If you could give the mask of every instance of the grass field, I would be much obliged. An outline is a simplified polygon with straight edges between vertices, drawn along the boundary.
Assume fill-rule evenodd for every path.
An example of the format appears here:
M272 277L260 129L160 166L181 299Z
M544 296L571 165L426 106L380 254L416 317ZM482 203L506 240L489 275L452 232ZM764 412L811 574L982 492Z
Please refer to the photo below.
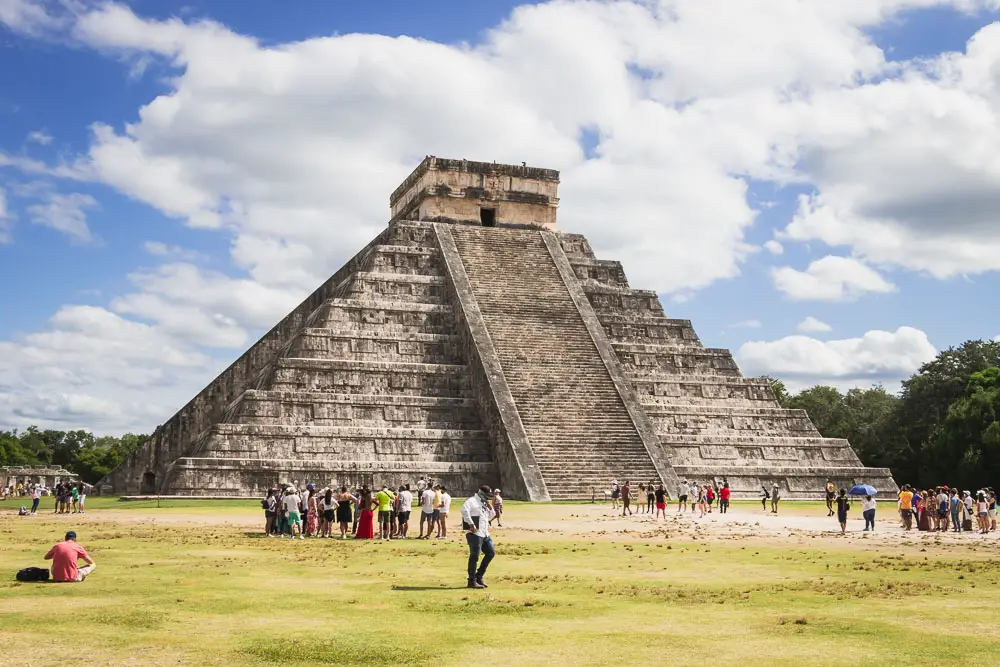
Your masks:
M460 533L445 541L268 540L256 534L261 510L252 502L202 501L119 503L93 498L84 517L51 515L51 499L43 499L43 514L22 519L9 511L22 502L0 502L0 653L4 664L48 665L64 660L87 664L198 665L262 664L485 665L572 663L576 665L631 663L774 665L882 665L943 661L982 665L999 663L1000 635L995 624L1000 575L995 542L942 543L935 537L874 541L803 532L764 536L714 534L686 521L658 527L648 520L629 522L608 518L606 507L507 503L507 526L495 534L498 553L488 577L489 591L464 589L465 547ZM71 526L99 565L84 584L20 584L12 578L19 567L43 564L42 555ZM784 509L805 515L823 510L812 503Z

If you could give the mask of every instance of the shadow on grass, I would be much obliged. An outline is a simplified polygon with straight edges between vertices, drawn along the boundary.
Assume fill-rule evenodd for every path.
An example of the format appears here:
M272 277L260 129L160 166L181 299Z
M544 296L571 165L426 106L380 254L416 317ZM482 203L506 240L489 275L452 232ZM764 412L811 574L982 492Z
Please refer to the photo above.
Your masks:
M399 591L432 591L455 590L466 590L468 586L405 586L393 585L390 590Z

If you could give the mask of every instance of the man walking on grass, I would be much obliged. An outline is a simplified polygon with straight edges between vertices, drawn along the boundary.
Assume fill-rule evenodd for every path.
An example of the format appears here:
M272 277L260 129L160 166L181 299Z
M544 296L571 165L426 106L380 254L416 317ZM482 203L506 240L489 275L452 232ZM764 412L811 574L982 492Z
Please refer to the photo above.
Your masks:
M466 500L461 509L461 514L467 542L469 546L468 573L468 588L480 589L487 588L484 579L485 572L495 555L495 549L489 533L489 521L493 518L494 514L490 501L492 489L485 485L480 487L478 492ZM483 558L480 564L479 558L482 553Z
M82 582L95 569L96 564L89 556L84 548L76 543L77 534L73 531L68 531L65 535L65 541L59 543L52 547L44 558L53 561L51 570L53 581L58 582ZM88 564L80 569L77 562L82 559Z

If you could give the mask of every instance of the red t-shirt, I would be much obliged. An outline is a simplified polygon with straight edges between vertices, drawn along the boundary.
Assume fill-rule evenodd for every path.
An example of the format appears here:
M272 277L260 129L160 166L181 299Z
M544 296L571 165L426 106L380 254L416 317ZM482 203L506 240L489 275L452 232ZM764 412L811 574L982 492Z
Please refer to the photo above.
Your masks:
M723 500L729 500L730 498L730 489L725 487L723 487L720 491L720 498Z
M84 548L74 542L64 541L53 546L45 557L53 560L51 571L53 580L57 582L75 582L78 574L78 559L84 559L89 558Z

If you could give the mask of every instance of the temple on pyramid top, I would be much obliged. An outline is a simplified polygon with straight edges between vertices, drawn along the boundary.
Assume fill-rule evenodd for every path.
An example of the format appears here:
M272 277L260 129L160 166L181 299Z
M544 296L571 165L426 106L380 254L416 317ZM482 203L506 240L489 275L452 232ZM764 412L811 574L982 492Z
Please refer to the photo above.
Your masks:
M100 492L127 495L258 497L280 484L350 487L413 484L421 477L445 485L455 497L472 493L482 484L503 487L505 497L537 501L598 498L617 480L663 484L670 498L688 494L691 484L729 485L733 498L759 498L763 488L787 498L823 498L829 480L839 487L868 482L891 498L897 489L888 469L865 467L846 440L822 437L804 411L782 408L765 379L744 377L728 349L704 347L690 320L667 317L656 292L631 286L621 262L597 257L585 236L556 230L559 173L551 169L430 157L423 160L390 197L391 219L383 230L172 417L97 486Z
M391 222L402 220L471 223L484 226L525 226L555 230L558 201L559 172L555 170L517 165L448 159L428 155L390 196Z

